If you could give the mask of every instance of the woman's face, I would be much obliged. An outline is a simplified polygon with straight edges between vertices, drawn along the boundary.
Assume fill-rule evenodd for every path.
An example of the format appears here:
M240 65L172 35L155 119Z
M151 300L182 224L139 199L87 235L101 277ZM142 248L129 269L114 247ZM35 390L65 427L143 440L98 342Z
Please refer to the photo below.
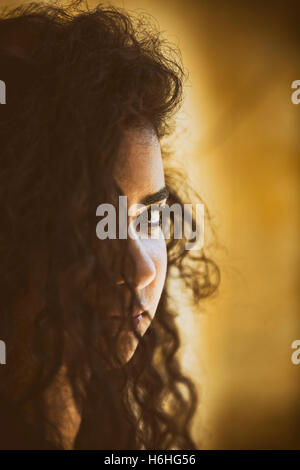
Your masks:
M127 204L128 208L135 204L141 203L147 198L152 197L152 203L165 203L166 197L162 190L165 186L164 174L160 146L159 142L155 134L150 130L132 130L127 132L121 147L121 154L125 157L115 177L123 192L127 197ZM154 316L161 296L166 276L167 260L166 244L159 226L151 238L145 239L138 237L134 239L128 238L128 245L135 264L136 277L132 283L135 287L135 291L144 310L147 310L147 315L138 316L134 323L139 334L143 336L149 327ZM30 289L27 295L16 303L16 310L22 312L27 311L31 318L44 307L43 290L47 275L46 264L42 262L43 253L38 256L30 277ZM123 363L128 362L133 355L138 345L138 339L128 321L117 336L117 357ZM75 271L67 270L59 279L61 302L63 309L67 312L72 309L72 279ZM109 314L109 326L112 332L118 329L120 322L117 317L122 315L122 312L114 311ZM130 292L125 286L124 281L121 277L115 281L119 288L126 291L125 299ZM134 212L128 221L136 219ZM150 203L145 205L145 209L150 207ZM135 311L135 315L139 312Z
M160 144L154 132L150 129L129 130L126 134L121 149L121 154L125 157L115 176L118 183L127 199L128 208L134 208L134 204L145 204L144 210L149 209L151 204L163 205L166 201L165 183ZM138 333L143 336L150 325L156 311L163 289L166 275L167 261L166 243L160 228L153 227L147 238L138 236L128 238L129 248L135 264L135 278L133 282L137 296L143 306L142 310L147 310L148 314L137 316L135 322ZM129 361L137 347L139 341L129 325L122 329L119 335L117 344L118 356L123 363ZM134 209L130 212L129 223L135 220L140 212ZM111 314L112 320L112 326L117 320L121 312L114 312ZM124 281L121 277L116 281L120 288L126 289ZM137 315L137 311L133 313Z

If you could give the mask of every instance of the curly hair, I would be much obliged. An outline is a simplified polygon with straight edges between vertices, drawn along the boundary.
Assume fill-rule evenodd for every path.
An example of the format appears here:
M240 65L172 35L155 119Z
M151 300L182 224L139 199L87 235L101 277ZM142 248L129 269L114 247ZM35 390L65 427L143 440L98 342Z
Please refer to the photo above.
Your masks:
M197 405L197 394L193 381L182 372L178 356L180 341L176 321L177 313L171 308L168 282L174 269L192 294L195 304L215 291L219 282L219 270L213 261L205 256L204 250L197 256L185 249L185 239L167 241L168 262L166 282L155 317L132 359L124 365L106 369L101 338L107 342L105 313L110 307L110 299L119 296L121 305L124 300L115 286L113 273L131 264L125 240L99 241L95 235L95 210L101 201L114 201L121 192L113 177L116 166L120 164L119 149L126 130L150 125L160 139L172 132L172 117L182 102L182 91L185 74L178 51L163 38L157 27L147 15L131 16L122 9L100 5L91 9L78 0L67 6L32 3L13 9L3 9L0 15L0 51L1 77L7 84L7 105L0 107L0 198L1 216L0 249L1 265L0 288L1 296L0 331L8 346L8 365L1 368L0 397L12 402L26 420L56 448L63 447L60 433L51 420L51 415L60 412L58 403L49 411L47 392L63 365L81 421L73 447L78 449L196 449L190 428ZM30 269L37 246L48 252L47 281L43 291L44 307L35 317L15 313L14 303L28 292ZM171 202L183 205L184 181L179 173L169 169L166 176ZM70 270L70 311L63 310L59 296L59 279L66 270ZM97 293L97 310L90 300L95 284ZM27 345L26 359L21 355L20 344ZM26 369L18 383L17 378L22 367ZM126 285L133 291L128 279Z

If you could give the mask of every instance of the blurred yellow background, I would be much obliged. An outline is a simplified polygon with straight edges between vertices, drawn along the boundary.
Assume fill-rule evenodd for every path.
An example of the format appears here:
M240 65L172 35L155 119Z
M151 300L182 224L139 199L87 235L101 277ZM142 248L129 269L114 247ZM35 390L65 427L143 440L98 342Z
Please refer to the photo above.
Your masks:
M234 448L300 448L300 367L291 363L291 341L300 338L299 305L299 126L300 106L291 103L291 82L300 78L299 56L300 40L297 2L242 2L227 0L112 0L111 4L137 12L143 10L153 15L168 38L181 49L184 64L189 72L185 104L178 118L178 124L185 129L180 158L194 186L208 206L218 238L210 252L221 268L221 284L217 295L205 301L198 316L185 315L179 318L183 339L183 358L186 369L193 377L202 392L201 403L194 428L195 435L200 447L207 449ZM91 7L99 2L89 1Z
M300 107L291 103L291 82L300 78L300 37L296 2L257 2L182 0L124 0L111 3L131 10L142 9L153 15L168 38L179 46L189 77L186 89L186 101L177 123L185 128L181 159L194 186L207 203L217 235L217 243L210 253L221 268L221 285L217 295L203 303L201 314L192 319L187 315L179 320L183 333L185 364L202 391L202 400L195 426L196 439L203 448L300 448L300 367L291 363L291 342L300 338L299 305L299 149L299 127Z

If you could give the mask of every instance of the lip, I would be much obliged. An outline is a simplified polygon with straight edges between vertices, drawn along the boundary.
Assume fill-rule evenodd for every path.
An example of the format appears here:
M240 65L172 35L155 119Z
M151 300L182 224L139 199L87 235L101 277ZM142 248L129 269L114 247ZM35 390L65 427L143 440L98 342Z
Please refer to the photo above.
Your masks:
M140 321L145 313L146 309L142 309L140 310L135 312L132 316L135 320ZM124 316L120 315L113 314L108 317L113 320L121 320L123 317Z
M143 310L134 313L131 318L132 318L131 322L130 322L130 318L127 317L127 318L120 315L110 315L108 318L109 321L113 330L114 331L116 330L115 329L119 328L123 319L123 328L126 330L131 330L131 328L130 324L132 321L139 329L143 322L145 315L143 314L147 313Z
M139 323L143 318L143 312L134 317L134 320L137 322L135 323Z

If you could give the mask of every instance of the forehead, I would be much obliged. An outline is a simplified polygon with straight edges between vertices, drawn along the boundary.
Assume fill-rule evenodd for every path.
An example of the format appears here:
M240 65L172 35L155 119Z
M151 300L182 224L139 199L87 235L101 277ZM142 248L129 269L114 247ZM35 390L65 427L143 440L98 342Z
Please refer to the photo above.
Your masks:
M144 197L159 190L165 185L164 174L160 144L156 134L150 129L134 129L126 132L121 148L120 157L120 162L115 176L117 181L124 193L128 198L128 204L139 203Z

